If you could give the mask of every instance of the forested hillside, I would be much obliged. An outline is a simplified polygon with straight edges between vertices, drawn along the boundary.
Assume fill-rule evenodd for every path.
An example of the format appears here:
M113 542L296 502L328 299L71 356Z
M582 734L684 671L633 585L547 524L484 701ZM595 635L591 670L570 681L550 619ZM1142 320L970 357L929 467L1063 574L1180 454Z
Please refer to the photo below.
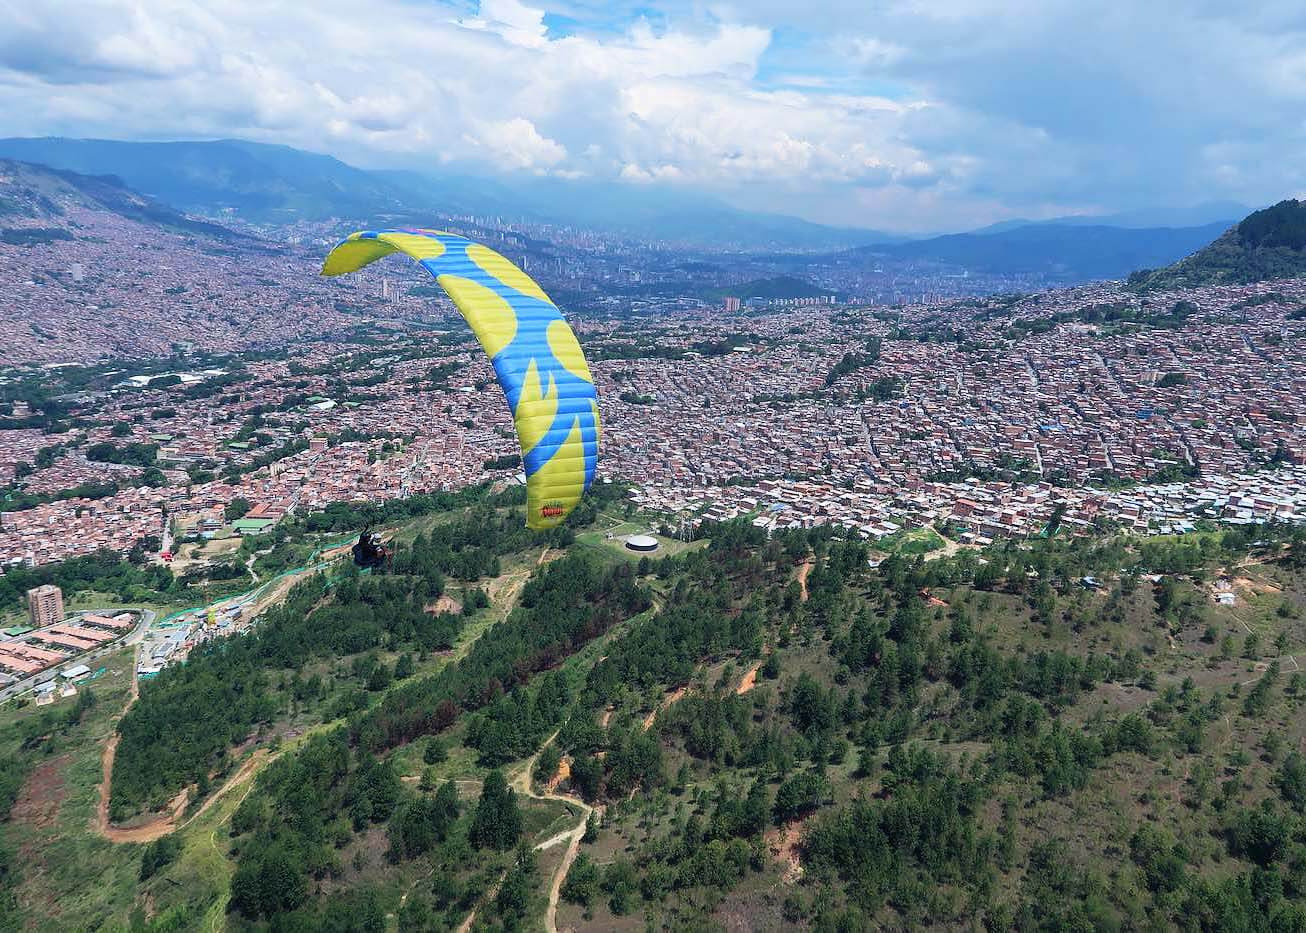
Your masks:
M101 916L136 910L140 927L323 930L787 928L851 930L886 927L1300 929L1306 922L1306 679L1297 657L1306 639L1306 534L1281 527L1204 531L1178 538L1041 539L936 557L882 554L818 529L768 539L749 523L729 523L659 559L633 557L602 537L622 509L609 501L546 539L524 532L511 509L476 507L424 520L396 540L397 556L386 572L332 571L302 584L250 634L216 643L149 685L122 721L111 803L116 821L164 803L188 786L188 818L155 845L114 850L139 861L139 882L122 889ZM26 850L12 861L21 911L46 878ZM33 732L76 729L76 716L15 722L9 741L34 750ZM224 792L234 773L263 762L254 780ZM0 781L18 797L25 771Z
M1129 286L1143 291L1223 284L1245 284L1269 280L1301 277L1306 271L1306 203L1295 200L1284 200L1273 206L1252 213L1209 245L1166 268L1141 270L1129 275Z

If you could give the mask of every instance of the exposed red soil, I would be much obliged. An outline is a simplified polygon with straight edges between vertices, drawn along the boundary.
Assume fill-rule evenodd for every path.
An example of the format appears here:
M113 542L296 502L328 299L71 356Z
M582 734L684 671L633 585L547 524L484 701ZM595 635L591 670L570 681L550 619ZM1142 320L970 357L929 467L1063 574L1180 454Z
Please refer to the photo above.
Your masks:
M736 690L737 695L742 695L747 693L755 687L757 676L762 662L757 662L745 673Z
M65 754L41 763L28 775L10 811L10 817L14 822L28 824L40 829L48 828L55 823L60 806L67 795L63 771L72 756Z

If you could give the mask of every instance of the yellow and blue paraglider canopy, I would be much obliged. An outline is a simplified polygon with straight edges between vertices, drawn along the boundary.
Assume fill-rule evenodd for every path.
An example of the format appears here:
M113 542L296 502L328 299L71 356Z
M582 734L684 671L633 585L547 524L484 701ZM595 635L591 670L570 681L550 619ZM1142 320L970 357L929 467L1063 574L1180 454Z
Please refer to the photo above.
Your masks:
M514 417L527 480L527 526L533 529L547 529L562 523L592 482L596 468L600 428L596 386L577 339L555 305L531 277L495 251L459 235L419 229L353 232L327 255L321 274L331 276L352 272L393 252L403 252L425 267L447 293L467 321L491 361Z

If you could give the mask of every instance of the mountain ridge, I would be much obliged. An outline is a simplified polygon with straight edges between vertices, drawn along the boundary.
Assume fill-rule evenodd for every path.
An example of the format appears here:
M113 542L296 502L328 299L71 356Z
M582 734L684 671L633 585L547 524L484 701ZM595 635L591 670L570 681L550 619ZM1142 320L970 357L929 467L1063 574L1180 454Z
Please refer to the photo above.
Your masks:
M1157 265L1175 260L1211 242L1226 228L1223 223L1186 228L1152 228L1132 229L1103 226L1032 225L989 234L953 234L896 244L870 246L847 251L842 256L853 261L884 257L924 262L933 262L977 272L1006 275L1044 275L1062 283L1122 279L1139 266Z
M0 158L14 158L91 175L115 174L131 187L187 212L219 217L229 213L255 223L342 219L371 223L381 220L404 222L463 214L493 214L552 223L573 224L656 240L751 249L834 249L902 239L880 231L827 226L784 215L745 211L701 193L562 179L535 179L528 182L498 181L457 174L439 176L413 171L359 169L331 156L283 146L228 139L197 141L141 142L53 137L27 138L0 138Z
M1153 207L1100 215L1068 215L1042 219L1016 218L987 225L965 232L982 235L1002 232L1028 226L1105 226L1127 229L1182 228L1200 226L1218 222L1232 224L1253 210L1245 205L1230 201L1215 201L1182 208Z
M1288 198L1270 207L1251 213L1207 246L1163 268L1141 268L1130 275L1128 281L1130 287L1140 291L1223 284L1249 284L1262 281L1306 276L1306 202Z
M224 240L254 240L222 225L190 217L157 200L130 187L114 174L89 175L30 162L0 158L0 218L17 217L56 223L64 215L67 199L81 199L84 206L98 208L139 223Z

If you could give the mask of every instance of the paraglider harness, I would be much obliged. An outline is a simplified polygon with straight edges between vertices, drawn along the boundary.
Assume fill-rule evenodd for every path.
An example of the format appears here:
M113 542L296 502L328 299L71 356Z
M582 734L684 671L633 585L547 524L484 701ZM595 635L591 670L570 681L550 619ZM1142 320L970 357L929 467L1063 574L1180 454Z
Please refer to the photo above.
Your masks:
M364 528L352 550L354 563L361 568L378 568L388 563L392 556L392 551L383 545L379 533L373 532L369 526Z

